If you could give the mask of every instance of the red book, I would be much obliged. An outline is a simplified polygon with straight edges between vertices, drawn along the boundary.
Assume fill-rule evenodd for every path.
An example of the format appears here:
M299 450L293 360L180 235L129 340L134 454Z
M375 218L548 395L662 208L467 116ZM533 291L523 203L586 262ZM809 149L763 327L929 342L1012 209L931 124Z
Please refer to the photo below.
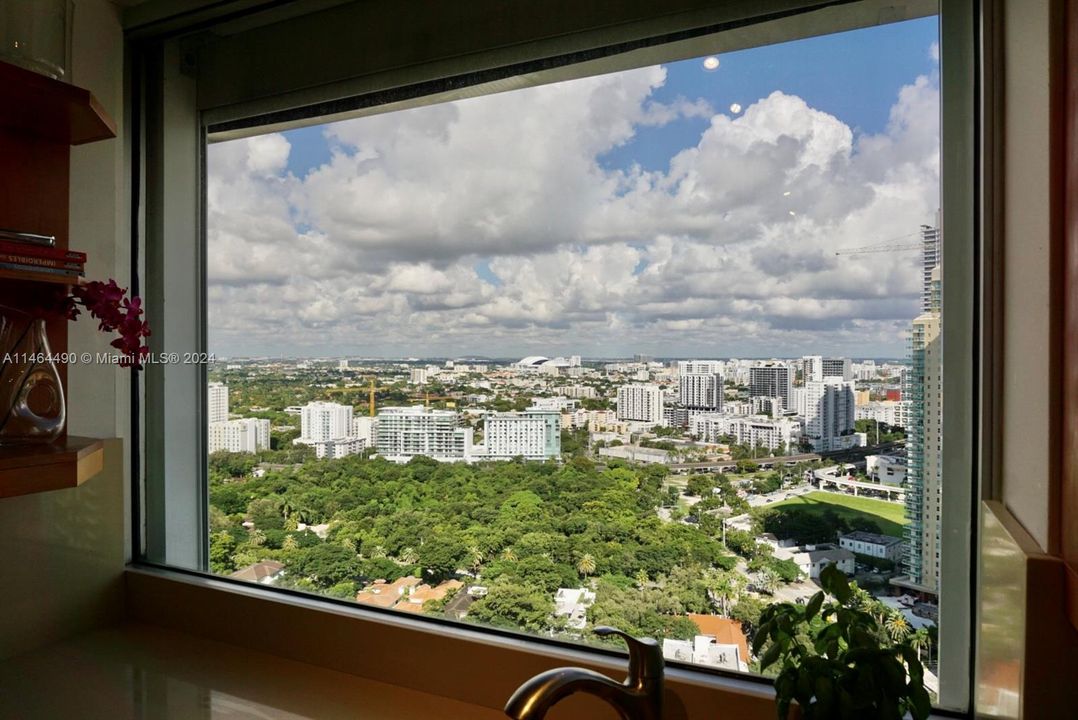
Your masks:
M81 274L83 270L83 263L57 258L52 258L12 253L0 251L0 263L8 265L20 265L28 269L37 268L43 268L73 271Z
M8 241L0 239L0 254L6 254L59 259L72 262L85 263L87 258L86 253L67 249Z

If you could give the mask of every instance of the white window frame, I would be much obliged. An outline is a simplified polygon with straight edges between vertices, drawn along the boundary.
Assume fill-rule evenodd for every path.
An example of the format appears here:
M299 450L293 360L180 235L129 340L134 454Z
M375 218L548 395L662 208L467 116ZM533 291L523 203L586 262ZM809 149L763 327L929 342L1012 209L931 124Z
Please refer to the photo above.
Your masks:
M755 22L767 12L781 32L811 35L835 28L854 4L868 9L884 21L901 17L882 13L920 12L926 3L873 0L837 5L816 0L722 3L687 0L655 4L629 13L625 21L510 48L488 48L472 56L454 57L338 81L317 91L298 89L267 97L253 92L228 103L217 83L213 107L199 109L198 62L203 39L185 20L157 19L130 30L133 87L132 104L139 161L132 178L143 199L132 245L146 297L153 352L205 352L205 148L209 131L224 139L392 109L422 101L436 102L621 68L626 57L638 63L706 55L709 39L699 28L726 28L724 51L769 42L753 35ZM432 623L171 569L208 567L205 367L194 365L156 365L146 373L133 430L146 441L133 458L138 503L133 524L138 560L128 576L136 613L150 613L156 622L236 642L216 614L242 600L246 612L326 628L325 641L332 643L344 616L359 639L378 632L434 643L440 638L459 643L458 652L500 647L502 667L520 670L566 658L610 669L612 654L497 632ZM948 582L941 607L942 707L965 712L970 706L973 611L974 507L986 491L979 478L991 476L986 398L991 396L989 285L991 253L981 244L981 147L977 147L980 19L977 0L941 0L941 96L948 98L942 117L943 205L946 209L944 362L946 399L944 475L970 478L970 484L944 483L945 537L949 544L941 574ZM767 685L720 672L674 667L672 682L732 693L750 703L772 696ZM314 636L298 645L262 640L271 651L309 661ZM493 683L466 700L492 705L504 689ZM453 695L453 686L439 690L433 678L419 672L419 689ZM317 116L280 112L280 105L307 105L316 104ZM183 610L168 593L188 593L194 604ZM366 98L344 109L327 96ZM527 73L540 57L548 68L541 79ZM832 5L802 17L795 11L812 4ZM241 17L227 26L240 35L248 27ZM382 670L364 667L348 670L376 678ZM438 84L446 76L461 79L454 88ZM195 13L194 21L212 23L218 18Z

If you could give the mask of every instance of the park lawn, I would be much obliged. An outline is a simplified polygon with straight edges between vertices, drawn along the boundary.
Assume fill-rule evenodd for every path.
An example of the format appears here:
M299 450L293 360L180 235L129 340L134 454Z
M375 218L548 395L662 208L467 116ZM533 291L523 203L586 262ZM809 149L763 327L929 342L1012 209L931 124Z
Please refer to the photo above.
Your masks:
M902 528L908 522L904 516L904 508L902 504L829 492L817 491L769 505L768 509L778 509L786 507L822 514L825 510L830 509L843 518L850 519L857 517L866 517L878 524L883 534L902 538Z

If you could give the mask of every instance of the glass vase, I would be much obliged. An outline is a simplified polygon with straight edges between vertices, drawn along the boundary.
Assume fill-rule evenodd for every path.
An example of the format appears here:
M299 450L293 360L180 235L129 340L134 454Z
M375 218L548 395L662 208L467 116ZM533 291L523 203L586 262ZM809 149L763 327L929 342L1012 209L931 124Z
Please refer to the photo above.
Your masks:
M62 383L54 361L46 333L45 320L11 308L0 307L0 414L0 445L10 445L51 442L62 433L66 419L66 408Z

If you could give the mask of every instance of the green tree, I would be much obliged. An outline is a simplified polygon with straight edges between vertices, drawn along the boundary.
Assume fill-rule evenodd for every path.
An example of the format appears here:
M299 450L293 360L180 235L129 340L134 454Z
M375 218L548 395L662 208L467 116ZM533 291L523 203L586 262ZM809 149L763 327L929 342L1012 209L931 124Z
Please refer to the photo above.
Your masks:
M473 604L470 608L466 619L487 624L539 633L547 628L554 609L552 597L539 589L518 584L510 580L497 580L489 586L487 595Z
M219 531L211 534L209 553L211 571L217 574L227 574L236 570L233 557L236 547L236 543L232 536L226 531Z

